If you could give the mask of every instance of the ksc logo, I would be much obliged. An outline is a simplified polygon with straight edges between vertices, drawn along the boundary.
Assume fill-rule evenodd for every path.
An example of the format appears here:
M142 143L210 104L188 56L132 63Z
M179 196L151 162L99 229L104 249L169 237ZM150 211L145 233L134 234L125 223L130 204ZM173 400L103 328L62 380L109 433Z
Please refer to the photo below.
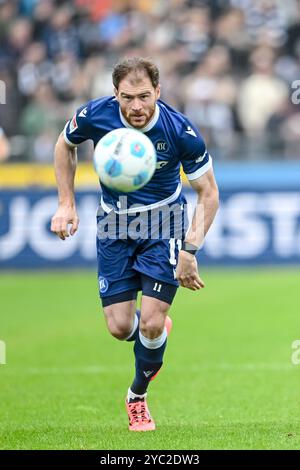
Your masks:
M99 289L101 294L105 293L108 289L108 280L107 282L106 278L100 276L99 279Z
M168 143L165 141L161 140L161 141L156 142L155 147L157 152L166 152L168 149Z

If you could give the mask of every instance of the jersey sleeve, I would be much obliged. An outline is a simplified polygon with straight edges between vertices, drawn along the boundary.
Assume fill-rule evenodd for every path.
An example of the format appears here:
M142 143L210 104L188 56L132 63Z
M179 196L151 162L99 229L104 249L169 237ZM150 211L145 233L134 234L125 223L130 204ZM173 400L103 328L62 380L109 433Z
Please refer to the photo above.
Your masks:
M204 140L196 128L187 120L183 125L180 137L180 158L183 168L183 170L189 180L194 180L198 178L208 171L212 166L212 160L206 148Z
M67 122L64 129L63 133L65 141L69 146L75 147L81 143L87 140L92 138L91 132L90 115L89 117L90 109L90 103L82 106L77 110L72 119Z

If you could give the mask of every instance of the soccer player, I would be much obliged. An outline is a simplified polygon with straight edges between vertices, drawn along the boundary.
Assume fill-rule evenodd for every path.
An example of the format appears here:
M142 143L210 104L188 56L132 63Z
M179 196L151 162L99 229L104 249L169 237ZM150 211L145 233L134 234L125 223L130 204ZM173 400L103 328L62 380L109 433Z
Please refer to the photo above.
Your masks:
M129 419L129 431L150 431L156 428L149 411L146 400L148 384L156 376L161 367L169 333L172 325L168 312L179 285L194 291L204 288L204 283L199 276L195 254L203 243L205 235L213 221L218 207L218 189L214 177L211 158L198 131L186 117L160 100L159 70L151 60L138 57L123 60L114 67L112 77L114 88L114 96L95 99L80 107L74 116L66 125L56 144L55 153L55 169L58 188L59 206L52 220L51 229L63 240L77 231L79 219L76 211L74 193L74 179L76 167L76 147L85 140L92 139L95 145L105 135L113 129L122 127L133 128L145 133L154 144L157 154L157 168L151 180L141 189L127 194L127 203L125 209L120 202L121 194L102 184L101 213L98 217L98 226L113 210L118 224L125 213L128 217L126 229L134 214L147 214L154 210L162 210L175 204L182 208L185 202L181 191L180 172L181 165L192 187L198 195L198 201L189 229L178 237L172 229L168 238L160 236L161 220L157 223L157 236L133 238L128 234L112 238L97 237L98 274L100 295L108 329L113 336L119 340L134 341L135 376L126 396L126 406ZM140 312L136 308L136 299L139 289L142 293Z

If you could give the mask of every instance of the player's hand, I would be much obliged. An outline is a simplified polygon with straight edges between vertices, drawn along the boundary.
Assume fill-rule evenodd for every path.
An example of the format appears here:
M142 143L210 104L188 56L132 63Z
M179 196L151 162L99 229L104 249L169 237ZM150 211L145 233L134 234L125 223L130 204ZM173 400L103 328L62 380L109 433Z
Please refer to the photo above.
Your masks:
M179 254L178 262L176 272L176 278L181 286L195 291L205 287L204 283L199 276L198 271L197 261L195 256L185 251L181 250Z
M64 240L71 235L73 236L76 232L78 228L79 223L79 219L75 207L73 206L60 205L57 210L55 214L52 218L51 225L51 231L57 234L61 240ZM69 229L68 225L71 225L71 228Z

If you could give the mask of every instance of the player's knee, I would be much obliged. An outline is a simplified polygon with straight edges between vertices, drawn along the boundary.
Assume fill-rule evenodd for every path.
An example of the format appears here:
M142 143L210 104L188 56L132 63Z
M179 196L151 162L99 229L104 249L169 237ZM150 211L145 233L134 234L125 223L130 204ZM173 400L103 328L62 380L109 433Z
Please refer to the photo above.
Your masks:
M131 332L132 327L131 325L124 322L108 321L107 323L108 329L111 335L117 339L119 340L123 340L127 339Z
M150 339L154 339L158 337L163 333L164 327L164 317L158 316L160 317L155 318L141 319L140 322L140 330L143 336Z
M106 320L107 327L109 331L112 336L119 340L123 340L127 339L130 335L132 331L133 325L133 319L131 314L129 310L122 310L119 306L111 305L104 308L104 312Z

